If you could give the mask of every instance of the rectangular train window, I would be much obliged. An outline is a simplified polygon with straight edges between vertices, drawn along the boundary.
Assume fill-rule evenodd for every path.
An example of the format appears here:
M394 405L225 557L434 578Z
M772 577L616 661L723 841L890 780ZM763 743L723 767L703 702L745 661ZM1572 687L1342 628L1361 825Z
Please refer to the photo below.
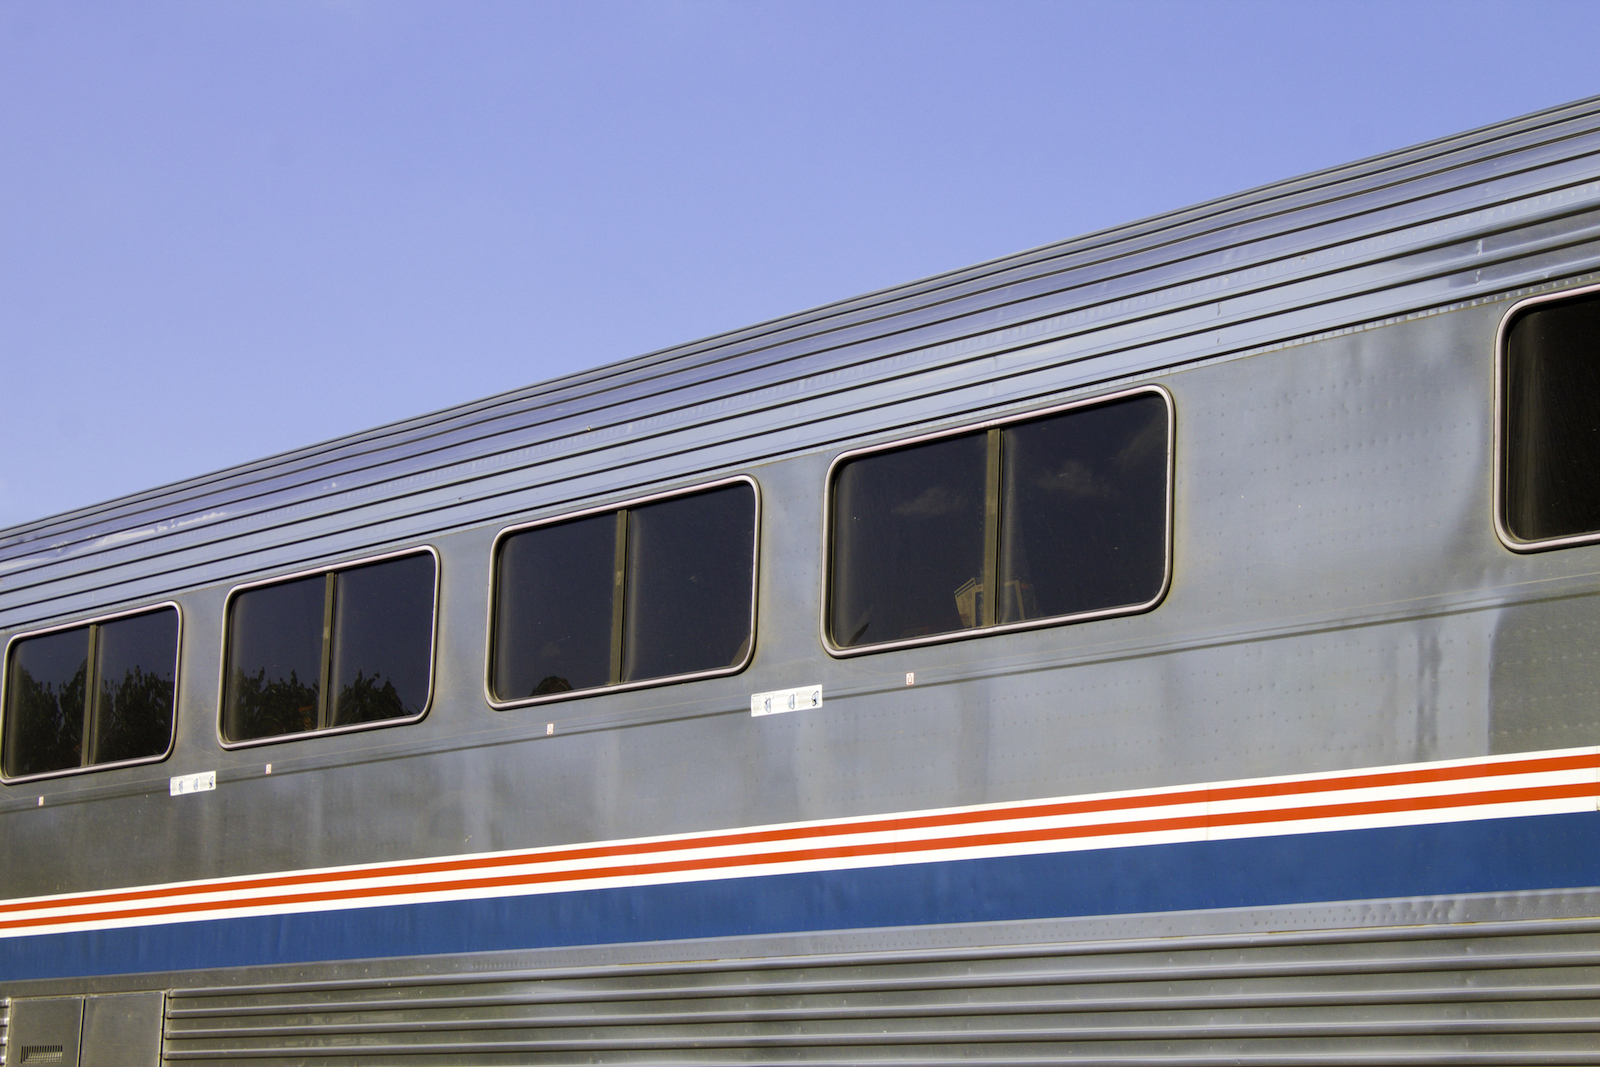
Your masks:
M841 654L1146 610L1160 600L1168 582L1172 450L1170 398L1162 389L1145 388L1025 418L845 455L835 462L829 481L830 550L825 636L830 651Z
M1497 527L1507 546L1522 551L1600 540L1600 290L1592 289L1538 298L1515 305L1504 320L1497 349L1499 404L1497 475Z
M179 610L173 605L15 638L7 648L2 714L0 718L0 770L11 780L164 759L172 744L179 638Z
M431 691L438 562L430 549L237 588L227 599L221 730L225 744L276 741L314 733L416 721L426 712Z
M495 548L493 628L488 679L492 705L503 707L606 689L644 685L738 672L748 663L753 642L757 501L753 480L740 480L503 531Z

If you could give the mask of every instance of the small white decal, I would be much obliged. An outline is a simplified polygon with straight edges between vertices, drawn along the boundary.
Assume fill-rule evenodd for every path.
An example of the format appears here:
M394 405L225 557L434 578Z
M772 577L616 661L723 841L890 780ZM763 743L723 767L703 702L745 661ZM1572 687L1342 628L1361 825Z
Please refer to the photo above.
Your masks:
M812 685L796 688L753 694L751 698L751 715L756 716L769 715L822 706L822 685Z
M912 687L915 683L915 672L907 672L905 676L905 684Z
M194 774L171 777L169 784L169 791L171 796L176 796L199 792L216 790L216 771L209 771Z

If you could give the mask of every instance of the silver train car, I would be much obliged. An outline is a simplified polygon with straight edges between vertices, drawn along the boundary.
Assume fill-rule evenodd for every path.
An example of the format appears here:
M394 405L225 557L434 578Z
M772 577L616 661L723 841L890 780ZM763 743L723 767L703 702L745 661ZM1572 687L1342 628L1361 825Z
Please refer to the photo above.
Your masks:
M1578 1064L1600 1059L1600 97L0 532L0 1023L6 1064L1024 1064Z

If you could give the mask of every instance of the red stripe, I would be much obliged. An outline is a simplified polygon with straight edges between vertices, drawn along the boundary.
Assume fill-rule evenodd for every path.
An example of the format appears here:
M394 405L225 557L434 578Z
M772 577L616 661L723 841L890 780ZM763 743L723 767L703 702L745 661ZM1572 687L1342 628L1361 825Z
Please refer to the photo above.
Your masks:
M442 880L428 883L287 894L253 899L180 903L83 915L54 916L0 922L0 929L63 925L78 922L191 914L237 908L305 904L474 889L522 887L571 881L774 865L787 863L1025 843L1057 841L1117 835L1247 825L1424 810L1434 810L1592 796L1597 792L1593 782L1509 789L1489 792L1327 804L1315 807L1172 817L1083 826L1010 831L884 844L823 847L765 854L671 861L465 879Z
M50 904L0 904L0 915L37 908L126 902L164 897L183 892L232 892L359 879L486 869L535 862L565 862L657 852L968 824L1008 819L1052 817L1177 804L1321 792L1600 767L1600 753L1583 753L1571 756L1522 759L1493 764L1422 768L1308 780L1219 787L1206 786L1164 793L1020 805L1016 807L876 819L819 826L705 834L670 841L576 847L545 852L535 850L468 859L397 863L351 871L252 876L178 889L160 887L117 891L60 899Z

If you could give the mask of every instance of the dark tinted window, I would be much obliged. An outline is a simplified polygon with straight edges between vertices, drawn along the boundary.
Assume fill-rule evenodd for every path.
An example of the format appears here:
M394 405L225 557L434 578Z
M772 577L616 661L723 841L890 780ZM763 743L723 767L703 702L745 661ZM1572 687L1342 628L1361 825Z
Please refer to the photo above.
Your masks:
M170 747L174 711L178 630L178 611L167 608L19 640L11 645L4 698L4 770L6 777L19 777L162 756Z
M1509 532L1519 540L1538 541L1600 531L1600 294L1590 294L1567 301L1536 305L1519 315L1509 330L1504 357L1504 519Z
M605 685L610 681L618 515L612 513L526 530L504 538L499 548L496 573L495 690L500 699L509 700Z
M829 633L837 647L865 646L992 626L1060 618L1150 603L1165 585L1168 512L1168 412L1164 396L1142 393L1041 418L850 459L838 467L833 480Z
M335 703L331 725L338 726L419 715L426 705L430 680L435 569L433 556L421 554L342 571L336 574L334 616L332 685Z
M1007 623L1087 612L1146 602L1158 594L1165 576L1167 412L1162 398L1147 394L1114 403L1066 412L1053 417L1006 427L1002 435L1004 520L1001 541L1000 623Z
M747 485L737 485L711 492L667 500L630 510L628 514L628 555L624 680L630 681L730 667L744 659L750 639L750 612L754 575L754 491Z
M500 540L495 564L496 586L491 684L496 699L508 701L738 667L751 650L756 500L752 486L739 484L679 496L608 513L514 532Z
M328 578L318 576L247 590L234 596L229 607L224 734L231 742L316 729L320 703L323 624Z
M88 626L18 641L12 645L8 667L5 718L5 771L8 778L81 767L89 636Z
M843 465L835 480L833 510L833 632L836 643L845 646L903 639L969 628L980 624L985 548L986 434L978 433L868 456Z
M174 711L176 652L178 640L178 612L167 610L112 621L99 626L96 645L98 703L94 713L93 763L106 763L157 756L166 751L171 739Z
M431 675L436 561L430 552L410 555L236 592L229 603L222 734L231 743L418 716L425 710Z

